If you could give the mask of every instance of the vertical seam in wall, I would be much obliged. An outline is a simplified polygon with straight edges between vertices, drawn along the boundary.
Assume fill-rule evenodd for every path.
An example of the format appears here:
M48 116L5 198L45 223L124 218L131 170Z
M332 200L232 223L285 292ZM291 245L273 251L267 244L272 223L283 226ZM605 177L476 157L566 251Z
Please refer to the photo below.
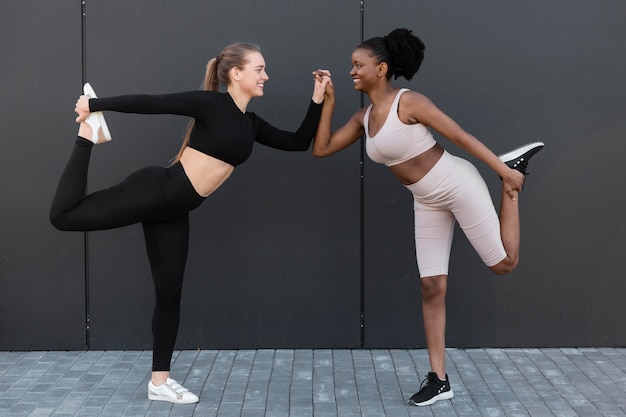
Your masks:
M84 251L83 255L84 259L84 290L85 304L84 308L85 338L85 349L90 351L90 298L89 275L89 239L88 232L83 232L84 247ZM87 79L86 66L86 0L81 0L81 62L82 80L81 89Z
M364 194L364 141L363 138L360 142L360 348L363 349L365 344L365 264L364 266L365 258L365 211L364 207L365 203ZM360 42L363 42L364 38L364 12L365 0L360 0ZM362 91L360 94L360 108L364 107L364 99Z

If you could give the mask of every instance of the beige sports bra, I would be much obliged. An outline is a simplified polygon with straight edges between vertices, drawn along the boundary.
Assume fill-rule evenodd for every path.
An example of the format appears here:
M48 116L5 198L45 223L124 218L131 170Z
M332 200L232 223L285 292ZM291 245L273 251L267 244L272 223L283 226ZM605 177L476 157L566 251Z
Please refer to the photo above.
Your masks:
M403 123L398 116L398 106L401 94L409 89L400 89L396 96L383 126L374 137L370 136L368 127L369 123L369 117L372 105L369 106L364 117L364 125L366 137L366 151L370 159L378 163L382 163L387 166L391 166L399 164L415 157L426 151L436 144L436 142L432 134L425 125L419 123L411 125Z

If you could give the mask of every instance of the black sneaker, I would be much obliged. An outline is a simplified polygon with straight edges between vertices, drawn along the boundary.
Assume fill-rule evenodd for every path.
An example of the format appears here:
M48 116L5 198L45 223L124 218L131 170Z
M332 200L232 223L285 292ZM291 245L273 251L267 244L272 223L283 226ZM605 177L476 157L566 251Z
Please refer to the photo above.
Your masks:
M438 378L437 374L433 372L429 372L426 377L421 383L420 390L408 400L409 405L420 406L425 406L430 405L440 400L450 399L454 396L453 391L450 389L449 378L446 373L446 380L442 381Z
M540 142L534 142L522 146L502 155L499 155L499 159L512 169L515 169L526 175L526 170L529 159L544 147L544 143Z

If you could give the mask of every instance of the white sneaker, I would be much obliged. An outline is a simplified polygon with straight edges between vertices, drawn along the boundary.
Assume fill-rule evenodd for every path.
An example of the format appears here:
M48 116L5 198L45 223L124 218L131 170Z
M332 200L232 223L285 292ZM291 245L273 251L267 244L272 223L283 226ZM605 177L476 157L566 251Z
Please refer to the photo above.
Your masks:
M92 131L92 138L88 138L95 144L103 143L112 140L111 135L102 112L94 112L89 115L85 121L91 127ZM92 98L98 98L95 92L89 83L86 83L83 88L84 94Z
M198 397L173 379L168 378L165 383L159 386L155 386L151 380L148 385L148 399L156 401L167 401L176 404L191 404L196 403L200 400Z

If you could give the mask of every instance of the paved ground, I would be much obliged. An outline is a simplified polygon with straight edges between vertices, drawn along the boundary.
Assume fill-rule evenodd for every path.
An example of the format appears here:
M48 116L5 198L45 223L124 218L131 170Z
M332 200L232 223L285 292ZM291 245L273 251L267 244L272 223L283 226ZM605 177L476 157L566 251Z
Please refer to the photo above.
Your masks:
M404 401L417 390L420 381L429 370L425 350L246 350L176 351L171 375L201 397L197 405L175 405L147 400L147 385L152 352L129 351L29 352L0 352L0 417L33 416L79 417L98 416L156 417L179 416L225 417L238 416L304 417L479 416L558 416L611 417L626 416L626 348L582 349L452 349L448 349L448 370L455 396L452 400L439 402L429 407L409 407Z

